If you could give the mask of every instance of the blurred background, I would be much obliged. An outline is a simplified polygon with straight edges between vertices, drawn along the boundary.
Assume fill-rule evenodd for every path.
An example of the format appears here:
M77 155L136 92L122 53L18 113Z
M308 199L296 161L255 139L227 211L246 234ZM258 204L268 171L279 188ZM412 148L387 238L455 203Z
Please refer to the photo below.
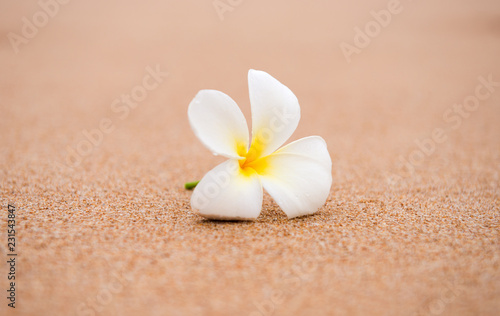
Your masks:
M292 266L287 259L309 257L316 266L352 269L343 277L327 269L315 270L312 281L272 313L279 315L328 315L333 308L339 315L364 313L406 315L428 314L444 280L465 280L470 292L439 312L446 314L494 314L499 311L498 190L500 163L500 2L495 0L460 1L326 1L201 0L167 1L80 1L74 0L0 1L0 151L2 206L14 201L20 210L21 250L25 253L20 272L20 314L123 315L143 310L148 315L222 314L266 315L270 310L255 308L270 294L261 284L280 288L278 274ZM292 139L319 134L326 140L333 159L333 194L312 228L307 221L272 226L285 218L267 196L260 226L218 226L203 222L189 209L189 193L182 189L184 182L198 179L222 159L212 156L196 139L187 121L187 106L199 89L217 89L231 96L250 119L247 79L248 69L264 70L289 87L300 100L302 119ZM116 293L109 303L93 306L85 298L96 296L103 284L102 257L134 277L128 291ZM328 248L311 253L300 240L301 232L326 244ZM396 236L369 227L376 217L393 228ZM464 109L463 102L479 90L489 95ZM208 259L206 251L228 255L226 264ZM464 210L464 220L435 215ZM256 239L240 241L246 228ZM240 243L250 254L229 248ZM282 239L285 230L298 239ZM446 136L432 136L436 127ZM416 213L406 213L408 202ZM417 220L428 215L431 223ZM330 280L323 288L319 280ZM446 239L438 238L445 228Z
M495 1L448 1L436 3L431 1L337 1L315 1L307 4L297 1L147 1L139 4L133 1L80 2L26 1L22 3L3 1L1 24L2 34L1 93L2 120L26 127L13 130L3 123L3 139L12 149L27 141L38 144L27 149L42 160L47 157L39 151L48 150L46 154L62 163L69 154L66 145L76 147L84 129L91 130L105 116L121 131L104 138L102 151L115 151L113 144L123 141L136 152L170 144L167 156L190 147L178 142L194 142L185 114L189 103L199 89L218 89L232 96L249 118L249 107L246 75L249 68L265 70L291 88L301 101L303 119L296 136L330 133L329 142L337 159L343 162L343 152L363 154L363 160L372 160L373 167L387 169L398 160L378 158L390 149L406 155L413 149L415 138L424 137L435 127L443 125L443 113L475 90L479 75L497 74L500 25L500 5ZM128 94L145 77L147 66L160 68L168 76L158 89L154 88L124 120L116 118L123 112L113 111L111 104L123 94ZM481 138L499 136L486 127L482 117L498 117L498 107L480 105L480 114L471 116L467 123L488 131ZM498 103L498 94L494 94L485 104ZM47 131L55 129L50 142L45 142ZM100 155L100 149L87 156ZM379 23L375 15L387 22ZM465 133L467 127L454 134ZM203 150L197 142L193 147Z

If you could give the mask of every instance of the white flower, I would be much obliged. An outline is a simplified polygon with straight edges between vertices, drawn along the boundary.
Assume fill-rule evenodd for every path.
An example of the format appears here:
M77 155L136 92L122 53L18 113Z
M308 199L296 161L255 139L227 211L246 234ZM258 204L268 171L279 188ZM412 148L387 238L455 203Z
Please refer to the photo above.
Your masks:
M262 187L270 194L289 218L315 213L325 202L329 194L332 181L331 170L332 164L325 141L319 136L305 137L278 149L294 132L300 119L300 107L297 99L290 89L265 72L251 69L248 74L249 91L252 115L252 139L250 143L247 123L239 107L228 95L216 90L200 90L189 106L188 115L192 130L205 146L215 154L230 158L206 174L195 188L191 200L191 207L205 217L215 219L247 220L256 219L262 210L263 192Z

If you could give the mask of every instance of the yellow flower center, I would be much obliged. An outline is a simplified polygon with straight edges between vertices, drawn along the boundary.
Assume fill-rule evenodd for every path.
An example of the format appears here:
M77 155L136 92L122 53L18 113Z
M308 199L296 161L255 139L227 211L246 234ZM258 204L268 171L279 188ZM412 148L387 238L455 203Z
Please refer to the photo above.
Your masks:
M263 142L256 138L252 143L250 147L247 152L246 147L242 143L237 146L237 153L242 157L246 158L239 160L240 170L243 174L248 176L254 173L263 174L268 166L268 161L267 163L266 157L261 157L262 151L264 150L264 146Z

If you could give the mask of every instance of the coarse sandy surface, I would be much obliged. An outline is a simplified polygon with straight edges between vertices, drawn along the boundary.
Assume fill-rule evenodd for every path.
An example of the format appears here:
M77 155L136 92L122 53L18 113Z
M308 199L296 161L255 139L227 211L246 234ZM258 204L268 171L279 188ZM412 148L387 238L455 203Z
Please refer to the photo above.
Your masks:
M219 17L213 1L73 1L49 8L53 16L47 19L37 1L0 1L0 187L1 216L0 315L500 315L500 62L500 2L496 0L464 1L401 1L394 9L390 1L220 1L234 4ZM316 215L289 220L267 194L260 217L255 222L220 222L206 220L192 212L184 182L196 180L224 159L212 155L193 135L187 119L187 106L199 89L218 89L230 95L250 118L246 72L251 68L265 70L292 89L301 104L302 119L291 140L318 134L326 140L333 162L333 183L327 203ZM8 308L7 204L16 206L16 309ZM157 82L149 81L145 99L126 108L116 99L142 91L143 80L154 69L161 69ZM356 28L366 29L372 35L346 59L340 46L355 45ZM397 11L381 28L371 11L387 10L388 6ZM86 140L87 131L95 136L95 146ZM39 28L22 27L35 18ZM15 32L18 43L11 44Z

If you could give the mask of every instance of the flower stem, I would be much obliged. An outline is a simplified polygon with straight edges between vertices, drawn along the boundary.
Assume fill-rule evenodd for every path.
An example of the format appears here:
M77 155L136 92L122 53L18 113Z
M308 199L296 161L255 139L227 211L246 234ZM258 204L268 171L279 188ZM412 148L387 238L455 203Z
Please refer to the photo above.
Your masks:
M185 183L185 189L189 190L193 190L197 185L200 181L192 181L194 182L189 182Z

